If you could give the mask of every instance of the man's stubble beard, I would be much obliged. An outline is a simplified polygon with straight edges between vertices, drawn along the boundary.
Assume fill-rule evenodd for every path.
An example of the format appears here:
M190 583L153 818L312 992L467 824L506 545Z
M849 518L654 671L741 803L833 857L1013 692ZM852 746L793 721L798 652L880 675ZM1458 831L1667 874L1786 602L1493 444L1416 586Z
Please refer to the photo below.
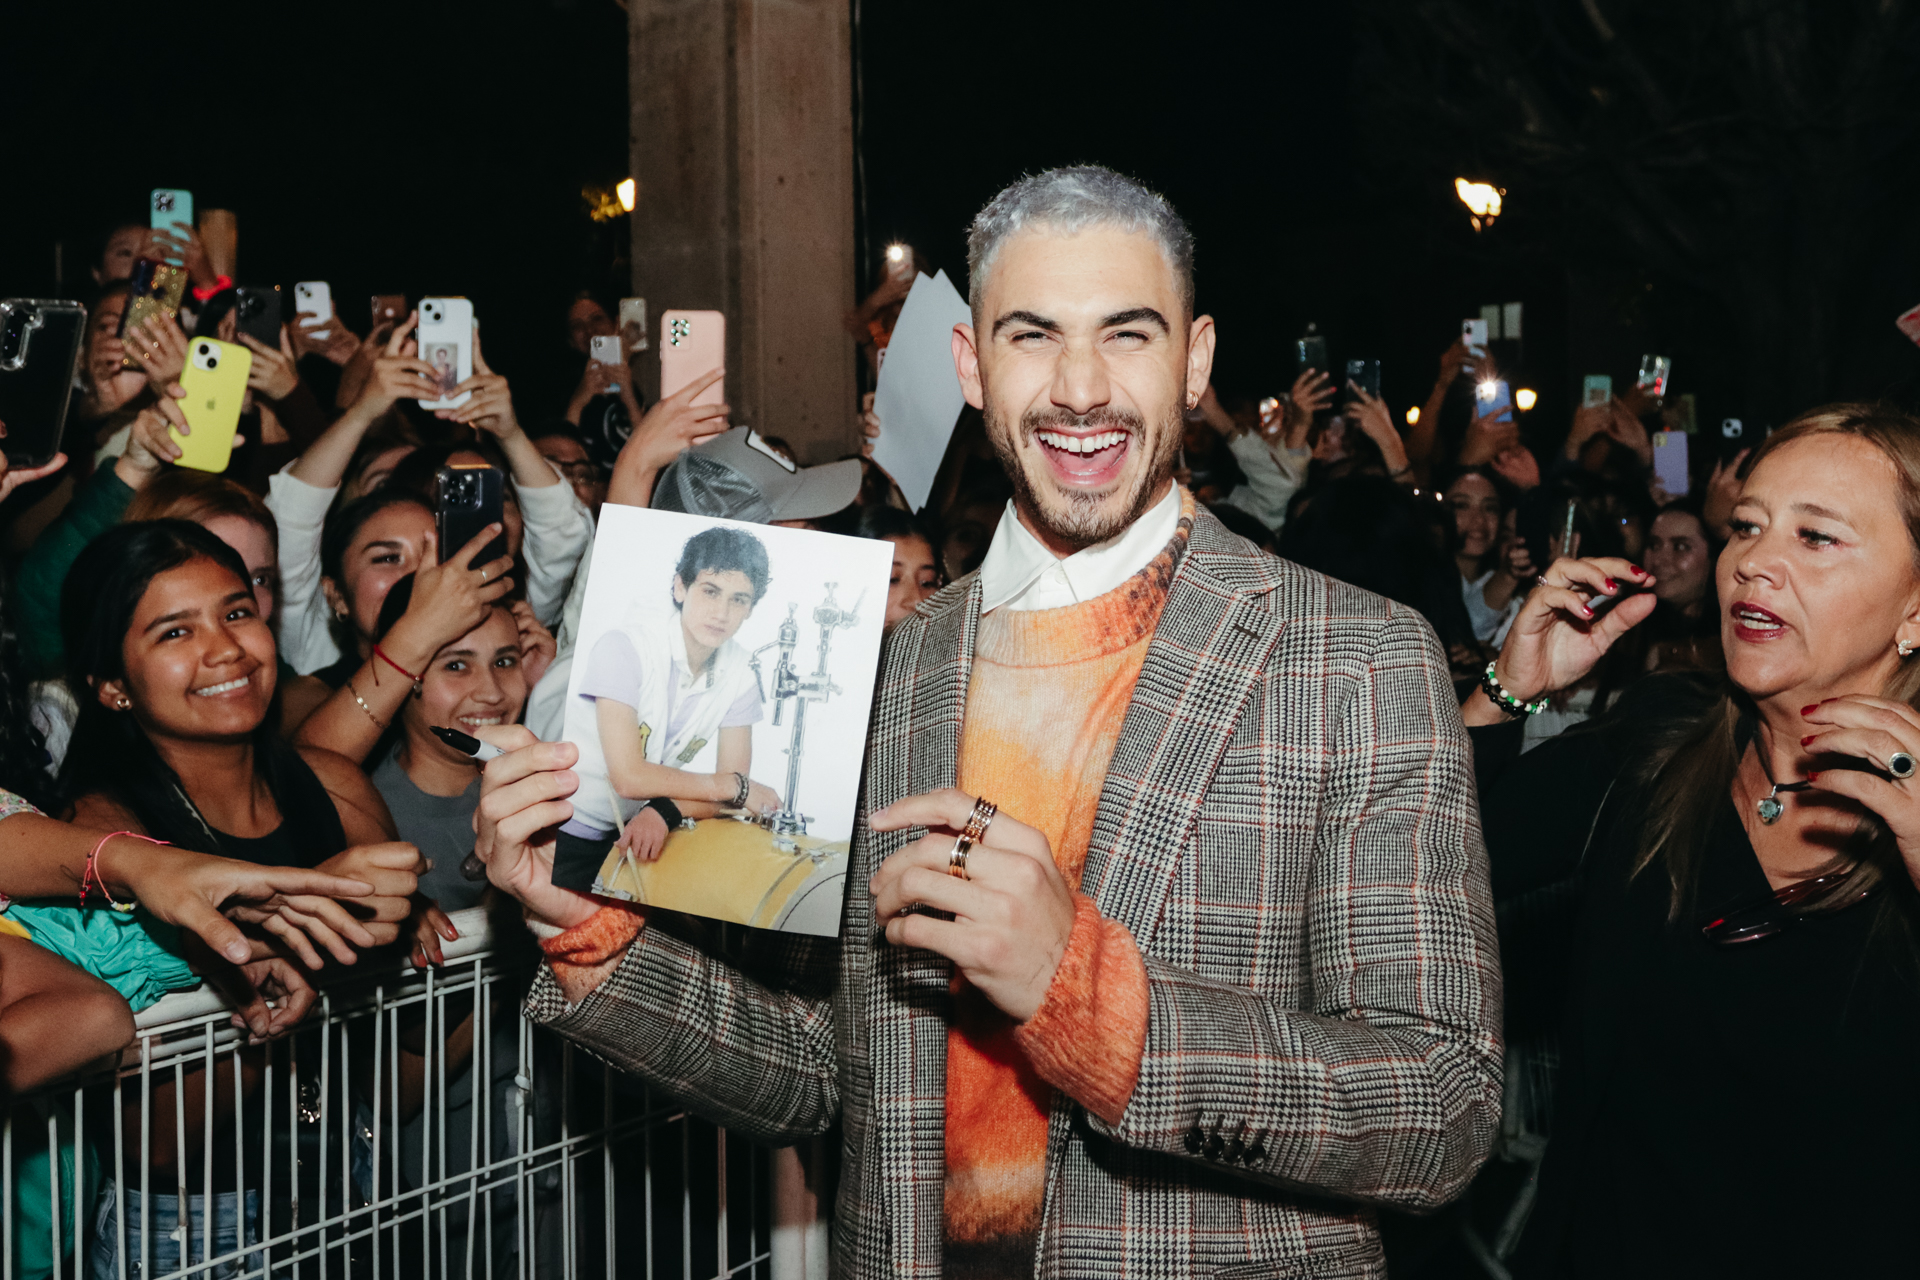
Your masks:
M1140 414L1106 409L1082 417L1063 410L1027 412L1020 420L1017 440L1012 430L1002 430L1003 420L988 394L983 411L989 441L1014 486L1018 506L1052 539L1081 550L1120 535L1145 513L1171 474L1183 433L1183 418L1178 409L1171 411L1157 438L1150 438ZM1037 484L1027 473L1019 446L1031 444L1036 431L1050 428L1071 431L1120 428L1130 434L1129 450L1146 444L1156 450L1133 484L1132 491L1116 502L1116 493L1062 490L1044 473ZM1035 465L1045 469L1046 459L1034 456ZM1044 486L1047 498L1043 500L1040 486Z

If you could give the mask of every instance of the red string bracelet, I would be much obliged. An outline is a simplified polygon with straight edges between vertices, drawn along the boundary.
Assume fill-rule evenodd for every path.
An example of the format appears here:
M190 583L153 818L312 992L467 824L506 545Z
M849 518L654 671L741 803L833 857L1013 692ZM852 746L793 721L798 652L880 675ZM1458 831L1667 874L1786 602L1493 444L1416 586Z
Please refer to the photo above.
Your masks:
M85 908L91 885L97 884L103 897L112 909L124 913L129 913L136 909L138 903L120 903L114 900L97 868L98 857L108 841L119 836L125 836L152 844L165 846L170 842L155 839L135 832L123 830L103 835L92 848L87 857L79 893L79 905Z
M416 675L399 664L384 652L379 645L375 644L373 648L374 655L405 676L413 685L419 685L423 679L423 675Z

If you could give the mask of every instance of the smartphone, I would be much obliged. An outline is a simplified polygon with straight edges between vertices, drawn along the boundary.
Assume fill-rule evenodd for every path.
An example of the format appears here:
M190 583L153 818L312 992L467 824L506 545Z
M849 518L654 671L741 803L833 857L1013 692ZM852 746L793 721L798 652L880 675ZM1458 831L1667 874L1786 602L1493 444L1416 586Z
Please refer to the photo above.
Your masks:
M1376 399L1380 396L1381 376L1381 362L1377 359L1367 359L1353 360L1346 361L1346 378L1348 384L1356 385Z
M1325 337L1318 332L1317 325L1310 323L1306 333L1295 341L1296 366L1295 374L1311 369L1329 373L1328 353Z
M594 336L590 338L590 358L593 362L616 367L623 363L622 340L618 335L613 336ZM607 389L609 393L618 394L622 386L616 382L609 383Z
M294 300L296 316L302 313L309 313L319 321L331 321L334 315L329 282L323 281L307 281L294 284ZM325 341L330 337L330 328L310 331L309 336L316 340Z
M913 252L909 246L901 243L889 244L885 252L885 271L889 280L911 283L915 279L916 271Z
M153 189L150 194L150 229L181 234L192 229L194 222L192 192L181 189ZM177 266L183 265L183 258L169 251L166 261Z
M1629 582L1620 582L1618 591L1611 595L1596 594L1588 597L1587 603L1591 613L1590 621L1597 620L1628 598L1645 592L1652 589L1642 584Z
M274 349L279 347L281 326L284 320L282 297L280 285L267 286L237 286L235 307L237 330Z
M645 298L629 297L620 299L618 310L618 328L626 350L629 354L649 349L647 302Z
M1259 429L1264 436L1277 430L1283 419L1283 409L1282 402L1278 397L1268 396L1260 401L1258 407Z
M1670 498L1684 497L1688 493L1689 475L1688 434L1681 432L1654 432L1651 437L1655 478Z
M371 296L371 325L376 329L385 324L398 324L406 318L408 311L404 294L383 294Z
M1612 380L1610 375L1602 374L1589 374L1584 377L1582 400L1582 407L1589 408L1607 406L1612 400Z
M1664 356L1649 354L1643 356L1635 385L1654 398L1665 397L1670 371L1670 359Z
M725 364L725 315L716 311L689 311L669 310L662 313L663 342L660 350L662 399L672 396L706 373ZM691 401L696 405L725 403L723 377Z
M1462 320L1462 337L1470 354L1476 356L1486 356L1489 339L1489 324L1485 318L1477 317Z
M1916 306L1896 319L1896 327L1913 342L1920 345L1920 306Z
M117 336L123 339L145 320L161 313L176 318L188 284L188 275L183 267L169 265L156 260L143 258L135 262L129 282L129 301L122 315ZM138 370L142 367L130 352L123 356L122 368Z
M469 391L453 396L454 388L472 375L472 336L474 320L471 301L463 297L428 297L421 300L416 334L419 357L435 369L441 392L438 399L419 401L421 408L431 410L458 408L470 399Z
M244 346L197 336L190 340L188 360L179 380L186 396L178 402L192 432L184 437L170 427L169 436L183 451L175 465L213 473L223 472L228 468L253 354Z
M74 300L0 299L0 426L6 430L0 447L10 468L29 468L45 464L59 451L72 390L86 342L87 310Z
M1476 384L1475 391L1476 398L1475 417L1483 417L1492 412L1499 411L1494 421L1501 423L1512 423L1511 396L1509 385L1505 379L1493 379Z
M504 476L500 470L488 465L448 465L437 471L435 490L436 529L440 562L445 563L488 526L503 521ZM468 564L474 566L483 565L508 554L504 531L488 543Z

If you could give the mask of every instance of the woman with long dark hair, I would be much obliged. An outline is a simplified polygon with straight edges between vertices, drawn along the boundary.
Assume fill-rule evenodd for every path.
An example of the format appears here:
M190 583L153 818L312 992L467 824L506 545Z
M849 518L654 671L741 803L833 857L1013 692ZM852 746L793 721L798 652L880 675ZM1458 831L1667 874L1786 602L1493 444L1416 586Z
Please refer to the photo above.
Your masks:
M1920 1051L1920 891L1920 640L1920 419L1868 405L1836 405L1807 414L1775 433L1751 458L1715 578L1725 673L1646 679L1609 716L1517 759L1514 715L1583 677L1605 651L1654 610L1651 592L1603 604L1652 576L1622 560L1559 560L1528 599L1488 677L1462 709L1476 737L1495 895L1508 904L1558 882L1577 891L1578 927L1550 932L1566 940L1561 967L1503 927L1507 967L1528 989L1510 991L1509 1031L1550 1004L1567 1063L1519 1273L1540 1276L1907 1275L1920 1248L1920 1097L1907 1083ZM1840 1194L1845 1206L1831 1222L1808 1213L1812 1198Z
M414 847L393 842L391 820L377 792L354 765L322 751L296 752L271 729L278 670L272 632L259 612L245 564L233 549L199 525L173 519L118 526L92 542L75 563L62 596L62 629L69 681L82 707L56 786L57 799L79 825L158 838L176 846L266 865L312 868L368 884L374 895L354 901L361 932L373 946L392 942L411 909L421 859ZM161 1184L199 1185L203 1176L219 1184L221 1203L201 1208L211 1231L231 1250L254 1230L252 1199L243 1207L229 1140L212 1143L213 1169L198 1171L199 1147L176 1153L165 1125L154 1125L148 1160ZM226 1125L234 1114L232 1073L217 1073L211 1115ZM181 1088L190 1132L201 1127L206 1085L190 1077ZM305 926L344 962L355 957L351 942L314 917ZM138 1251L142 1214L133 1200L124 1205L129 1257ZM187 1206L154 1204L153 1236L163 1236L169 1214L185 1220ZM122 1243L112 1229L97 1242L96 1264L108 1265ZM312 996L290 967L280 975L295 1003ZM154 1089L156 1114L172 1112L171 1086ZM126 1133L142 1132L138 1101ZM247 1075L257 1080L260 1062L249 1060Z

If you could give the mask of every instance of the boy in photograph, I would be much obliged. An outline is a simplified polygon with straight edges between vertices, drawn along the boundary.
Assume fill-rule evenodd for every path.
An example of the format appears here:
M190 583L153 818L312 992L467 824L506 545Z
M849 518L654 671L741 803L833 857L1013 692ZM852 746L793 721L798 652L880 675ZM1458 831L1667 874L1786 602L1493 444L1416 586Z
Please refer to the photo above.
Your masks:
M751 780L752 728L763 716L762 694L747 650L733 639L766 592L770 576L767 552L759 540L743 530L715 526L695 535L684 545L671 583L675 615L664 622L643 605L627 625L609 630L592 646L580 690L568 707L566 737L580 744L581 801L561 832L555 874L562 880L590 885L616 840L637 861L657 860L667 835L685 817L704 817L732 807L763 815L779 808L780 798L772 789ZM687 768L709 743L716 743L715 772L693 772Z

